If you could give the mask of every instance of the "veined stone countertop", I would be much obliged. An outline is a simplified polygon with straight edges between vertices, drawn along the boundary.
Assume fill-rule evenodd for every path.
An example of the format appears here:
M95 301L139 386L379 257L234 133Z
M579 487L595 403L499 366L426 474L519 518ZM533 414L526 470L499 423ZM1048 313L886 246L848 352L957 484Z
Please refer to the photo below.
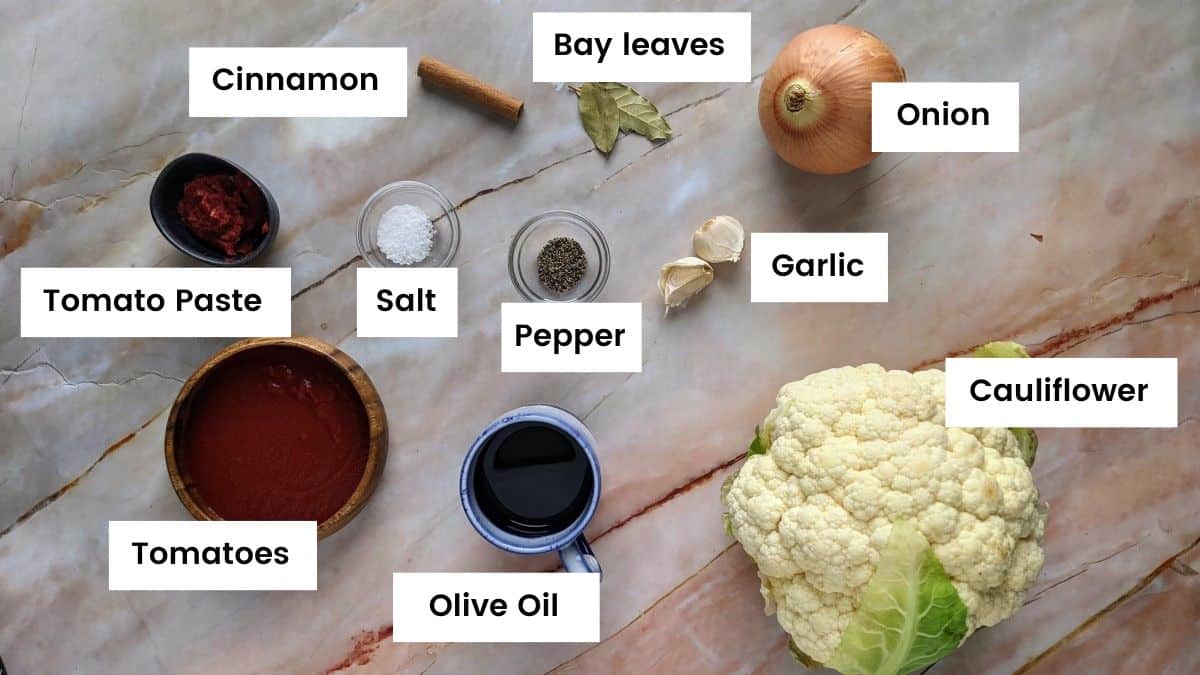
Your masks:
M1200 4L1183 0L1137 2L901 3L866 0L725 3L718 8L754 11L752 84L642 86L678 133L662 146L624 137L609 158L591 150L568 90L530 83L530 9L588 9L580 2L254 2L17 2L0 4L0 296L0 652L12 673L415 672L796 672L782 630L762 610L752 563L721 531L718 491L782 383L828 367L869 361L900 369L928 366L992 339L1018 339L1039 356L1148 355L1179 357L1179 428L1151 430L1044 430L1034 478L1050 507L1044 572L1017 618L977 633L934 673L1193 673L1200 669L1200 425ZM380 487L360 517L320 546L320 591L285 593L108 592L107 521L189 518L167 481L162 448L166 413L183 379L226 341L207 339L20 339L19 269L28 266L188 266L155 230L146 203L155 175L169 159L192 149L228 157L268 184L281 205L282 228L265 264L293 268L293 332L337 343L367 370L382 394L390 422L390 458ZM475 536L462 514L455 488L460 459L477 431L499 412L530 402L558 403L584 418L600 441L605 494L589 533L605 566L600 645L392 644L391 572L552 570L556 559L506 556ZM864 170L833 178L801 174L777 160L762 138L756 114L758 83L777 51L796 31L832 21L853 22L885 38L915 81L1020 81L1021 153L883 155ZM411 75L408 119L188 119L186 82L188 46L403 46L453 63L527 100L524 118L514 129L423 89ZM638 375L500 375L499 304L519 299L506 276L506 244L527 217L553 207L581 211L603 227L613 251L612 275L602 300L644 302L644 369ZM456 340L357 339L354 331L355 216L376 187L399 178L431 182L459 206L460 330ZM748 265L720 268L718 280L684 311L664 320L654 284L660 263L689 253L691 231L709 216L733 214L754 231L887 231L892 249L888 304L750 305ZM626 3L627 9L714 9L662 0Z

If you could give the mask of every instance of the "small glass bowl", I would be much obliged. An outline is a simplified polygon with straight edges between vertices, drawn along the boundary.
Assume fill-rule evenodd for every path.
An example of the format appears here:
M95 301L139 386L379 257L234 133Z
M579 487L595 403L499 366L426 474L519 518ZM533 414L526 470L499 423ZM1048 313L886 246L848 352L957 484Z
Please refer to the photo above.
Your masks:
M385 185L377 190L366 202L359 217L357 229L357 243L360 254L372 267L445 267L450 265L459 246L460 234L460 223L454 206L442 193L430 185L415 181L399 181ZM429 255L423 261L409 265L399 265L391 261L377 246L378 227L383 214L392 207L409 203L423 210L433 223L434 232L432 248Z
M526 300L550 302L588 302L597 298L606 284L610 265L610 252L604 235L593 222L579 214L563 210L553 210L534 216L517 231L511 243L509 255L509 274L516 289ZM581 245L587 257L587 268L583 278L573 289L565 293L555 293L544 286L538 278L536 263L537 257L543 246L551 239L564 236L575 240Z

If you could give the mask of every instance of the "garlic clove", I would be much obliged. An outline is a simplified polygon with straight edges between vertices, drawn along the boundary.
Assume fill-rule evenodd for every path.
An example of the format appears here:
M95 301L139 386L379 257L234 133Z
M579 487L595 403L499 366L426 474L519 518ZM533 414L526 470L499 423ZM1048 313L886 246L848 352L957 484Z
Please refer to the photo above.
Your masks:
M658 284L667 311L681 306L711 283L714 277L713 268L705 261L696 257L684 257L662 266Z
M711 218L695 231L693 238L693 244L696 255L709 263L735 262L739 260L744 244L744 230L740 222L731 217L722 215Z

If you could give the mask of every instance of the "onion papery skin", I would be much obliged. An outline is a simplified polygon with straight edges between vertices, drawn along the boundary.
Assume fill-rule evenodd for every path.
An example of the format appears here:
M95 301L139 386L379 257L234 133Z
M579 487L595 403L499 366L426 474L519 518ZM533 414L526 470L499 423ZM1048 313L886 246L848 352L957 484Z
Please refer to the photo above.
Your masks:
M834 24L807 30L794 37L782 50L764 77L759 96L759 120L769 144L784 161L804 171L820 174L839 174L855 170L867 164L878 154L871 151L871 86L873 82L904 82L905 73L891 49L873 34L856 27Z

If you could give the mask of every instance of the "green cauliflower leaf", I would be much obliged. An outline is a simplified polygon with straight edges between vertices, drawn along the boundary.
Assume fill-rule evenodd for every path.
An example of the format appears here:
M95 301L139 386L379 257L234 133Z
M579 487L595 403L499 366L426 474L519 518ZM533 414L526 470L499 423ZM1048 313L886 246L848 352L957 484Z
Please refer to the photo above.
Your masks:
M770 443L763 433L761 427L756 427L755 432L755 436L748 449L746 456L747 458L756 455L764 454L768 451Z
M978 358L1029 358L1029 354L1024 346L1018 343L1009 341L993 341L985 344L979 347L972 352L972 356Z
M967 610L928 542L913 523L902 520L894 523L876 570L862 593L861 602L828 665L847 675L905 675L933 664L956 648L967 634Z
M1016 342L996 341L983 345L972 352L972 356L978 358L1030 358L1029 354L1024 346ZM1030 428L1010 428L1011 432L1016 436L1022 456L1027 466L1031 467L1035 459L1038 446L1038 439L1036 433Z

